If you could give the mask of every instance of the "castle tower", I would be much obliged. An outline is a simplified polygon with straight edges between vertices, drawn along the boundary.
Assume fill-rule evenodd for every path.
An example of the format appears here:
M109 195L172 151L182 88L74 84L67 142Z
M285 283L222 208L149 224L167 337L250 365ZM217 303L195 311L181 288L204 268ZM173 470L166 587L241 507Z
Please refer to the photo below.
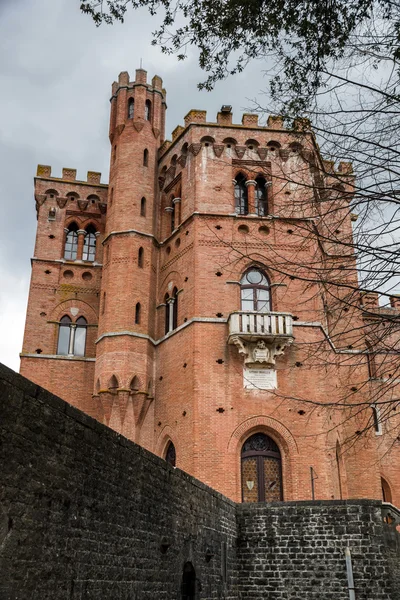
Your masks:
M85 181L76 180L76 169L64 168L61 177L52 175L51 166L38 165L35 181L35 196L37 216L37 229L34 253L31 261L32 269L24 338L21 355L21 373L30 379L96 418L100 417L97 404L92 397L98 318L98 307L102 267L102 240L105 226L107 206L107 185L100 182L101 174L90 170Z
M20 372L92 416L236 501L322 500L361 497L383 498L396 503L400 497L398 448L393 417L387 425L382 384L398 370L398 330L395 326L385 345L376 341L376 325L388 317L398 320L399 300L392 296L390 308L379 307L377 294L358 290L355 256L352 247L352 215L350 201L355 187L351 164L323 162L308 123L302 120L287 130L281 117L270 117L265 126L259 125L257 115L244 114L241 123L234 123L230 105L224 105L214 121L209 121L204 110L192 110L164 142L165 94L159 76L147 83L146 72L140 69L132 82L124 71L112 87L110 127L111 157L109 185L100 184L100 174L89 171L87 181L77 181L74 169L63 169L62 177L52 177L50 167L40 166L35 180L38 226ZM395 380L390 394L399 393Z
M155 246L154 242L155 200L155 184L157 176L158 149L164 138L165 114L165 94L160 77L154 77L151 85L147 84L146 71L139 69L132 83L127 72L122 73L112 87L110 126L111 156L107 222L104 241L104 263L101 295L94 390L102 405L104 422L135 441L148 445L152 440L150 421L146 416L152 403L154 349L150 338L154 338L155 306ZM141 437L140 432L145 422L149 425L147 435Z

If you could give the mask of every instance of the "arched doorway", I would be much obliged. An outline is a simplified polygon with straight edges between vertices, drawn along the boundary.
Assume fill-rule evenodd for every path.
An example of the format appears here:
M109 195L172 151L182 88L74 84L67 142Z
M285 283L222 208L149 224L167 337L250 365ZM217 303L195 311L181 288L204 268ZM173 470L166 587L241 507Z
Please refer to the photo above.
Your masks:
M195 600L196 579L196 575L195 570L191 562L186 562L183 568L182 580L181 589L181 600Z
M242 502L261 502L265 501L270 502L283 500L282 472L281 465L281 457L279 449L276 443L268 436L262 433L256 433L247 439L243 445L241 455Z

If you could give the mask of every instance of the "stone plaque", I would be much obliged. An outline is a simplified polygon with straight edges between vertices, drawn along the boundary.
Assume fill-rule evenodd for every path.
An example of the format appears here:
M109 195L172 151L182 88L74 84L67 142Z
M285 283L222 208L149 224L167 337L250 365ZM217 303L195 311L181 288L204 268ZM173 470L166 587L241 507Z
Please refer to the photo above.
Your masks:
M243 373L244 389L260 389L264 390L277 388L277 374L275 369L259 369L249 368L251 369L244 368Z

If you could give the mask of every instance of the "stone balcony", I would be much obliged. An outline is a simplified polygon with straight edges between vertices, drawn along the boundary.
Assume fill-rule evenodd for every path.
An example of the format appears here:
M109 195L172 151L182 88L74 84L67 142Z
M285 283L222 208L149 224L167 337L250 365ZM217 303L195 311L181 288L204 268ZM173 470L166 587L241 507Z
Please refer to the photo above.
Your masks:
M293 332L293 320L291 314L279 312L271 312L263 313L238 311L230 314L229 319L229 330L228 343L236 345L240 354L244 356L244 362L246 367L270 367L275 365L276 357L282 355L286 347L292 343L294 339Z

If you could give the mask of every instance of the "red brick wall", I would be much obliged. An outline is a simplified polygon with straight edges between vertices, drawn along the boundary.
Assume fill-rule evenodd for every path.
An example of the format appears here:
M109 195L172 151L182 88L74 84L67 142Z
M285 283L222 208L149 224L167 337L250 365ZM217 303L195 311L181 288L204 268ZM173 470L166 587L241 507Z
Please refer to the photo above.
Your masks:
M165 102L159 77L147 84L145 71L139 70L133 83L125 72L113 86L110 125L111 157L109 186L94 186L42 176L35 180L39 203L47 190L53 188L63 197L71 190L83 197L97 193L102 203L81 208L75 199L56 211L56 220L48 222L48 211L55 201L47 196L40 208L32 279L21 368L22 373L162 457L171 439L176 447L177 465L233 499L240 500L240 453L243 442L253 433L261 430L276 440L282 455L284 500L311 499L311 466L316 474L315 493L317 499L381 497L380 478L384 477L391 487L393 503L400 502L399 444L396 438L399 423L394 411L382 426L383 435L376 435L371 423L370 399L378 396L382 403L395 398L398 385L395 381L396 357L390 387L386 386L387 372L378 383L369 381L364 333L371 334L371 315L376 307L361 310L354 255L339 242L350 240L352 228L348 205L353 178L346 164L336 176L329 163L322 164L310 133L283 130L278 120L265 129L247 116L241 125L207 123L203 111L190 111L184 128L175 129L172 143L164 141ZM271 282L272 310L293 314L295 341L276 362L278 385L276 390L246 390L243 386L243 360L235 346L228 344L228 316L240 308L240 280L245 269L254 264L263 267ZM64 244L64 227L74 218L82 228L93 219L102 235L98 241L98 260L102 266L60 262ZM75 307L89 320L87 357L96 361L55 358L59 318ZM261 173L268 181L268 217L236 216L233 181L240 171L252 180ZM165 336L165 296L178 289L178 331ZM177 196L182 201L175 204L175 231L171 233L171 214L165 210ZM135 98L134 119L128 119L128 98ZM145 120L145 100L151 101L151 120ZM326 191L337 184L337 176L343 180L343 190ZM141 303L140 323L135 323L135 305ZM141 215L141 198L146 197L146 215ZM394 330L391 340L394 349L399 334ZM143 265L138 264L139 248L143 248ZM148 166L143 165L144 149L148 150ZM83 272L91 272L92 280L82 280ZM72 279L65 278L65 270L73 271ZM340 479L336 453L339 447ZM249 186L250 209L253 192Z

